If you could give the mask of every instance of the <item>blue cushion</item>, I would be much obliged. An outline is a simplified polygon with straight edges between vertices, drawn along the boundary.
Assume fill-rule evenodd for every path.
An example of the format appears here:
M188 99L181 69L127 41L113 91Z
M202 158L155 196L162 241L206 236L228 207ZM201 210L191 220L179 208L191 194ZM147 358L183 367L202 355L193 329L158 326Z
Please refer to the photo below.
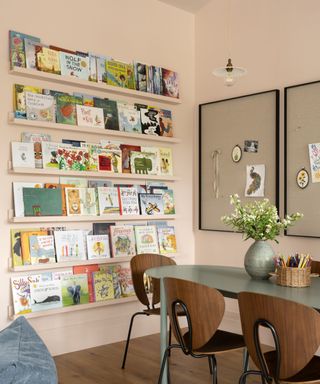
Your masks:
M57 375L54 361L44 343L24 317L19 317L9 326L0 332L0 383L11 384L58 384Z

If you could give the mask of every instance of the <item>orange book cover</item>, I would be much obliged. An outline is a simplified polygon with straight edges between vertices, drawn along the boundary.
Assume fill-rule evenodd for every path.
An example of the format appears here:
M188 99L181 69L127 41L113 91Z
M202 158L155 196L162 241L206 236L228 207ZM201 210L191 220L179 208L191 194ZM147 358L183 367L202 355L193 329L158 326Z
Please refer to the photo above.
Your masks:
M73 184L66 184L50 183L46 183L44 188L53 189L61 188L62 204L62 214L63 216L67 216L67 210L66 201L65 188L71 187L75 187L75 185Z
M95 302L94 288L93 283L93 272L99 271L99 267L97 263L92 265L74 266L73 269L73 274L82 274L86 273L88 278L89 302Z
M26 265L31 265L31 258L29 244L29 237L32 236L38 236L47 235L47 231L42 230L38 229L40 230L30 230L32 231L25 230L27 231L22 231L20 236L21 238L21 249L23 264Z

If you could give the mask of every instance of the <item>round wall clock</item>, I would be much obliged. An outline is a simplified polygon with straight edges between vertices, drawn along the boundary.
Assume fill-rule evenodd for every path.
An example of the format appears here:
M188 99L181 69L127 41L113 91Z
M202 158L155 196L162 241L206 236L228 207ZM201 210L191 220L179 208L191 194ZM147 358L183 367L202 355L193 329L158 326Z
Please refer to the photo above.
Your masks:
M236 163L240 161L242 157L242 150L239 145L235 145L232 150L232 154L231 154L233 162L237 162Z
M303 168L298 171L296 178L297 186L298 184L299 188L303 189L307 187L309 183L309 175L308 171L304 168Z

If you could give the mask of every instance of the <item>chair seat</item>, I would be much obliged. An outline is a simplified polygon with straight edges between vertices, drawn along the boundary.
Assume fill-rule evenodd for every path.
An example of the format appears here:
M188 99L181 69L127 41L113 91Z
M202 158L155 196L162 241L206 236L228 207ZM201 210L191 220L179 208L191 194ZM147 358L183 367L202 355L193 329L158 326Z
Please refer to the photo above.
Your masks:
M213 337L203 346L200 348L192 351L193 353L198 354L206 354L210 355L222 352L243 348L245 347L245 343L242 335L240 335L233 333L221 330L217 330ZM189 339L189 331L183 335L186 345L188 345Z
M295 375L289 378L279 380L279 382L284 383L320 383L320 356L314 356L308 364L299 372ZM266 362L272 376L275 372L276 360L276 351L271 351L264 354Z

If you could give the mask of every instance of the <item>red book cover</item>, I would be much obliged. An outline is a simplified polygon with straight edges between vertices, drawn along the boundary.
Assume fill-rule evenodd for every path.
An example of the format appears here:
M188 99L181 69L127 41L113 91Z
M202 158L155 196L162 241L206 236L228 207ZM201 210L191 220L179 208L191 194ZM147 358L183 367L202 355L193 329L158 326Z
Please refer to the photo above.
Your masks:
M82 274L86 273L88 278L89 299L89 302L95 302L94 290L93 283L92 272L94 272L99 271L99 267L98 264L94 264L92 265L74 266L73 269L73 274Z

